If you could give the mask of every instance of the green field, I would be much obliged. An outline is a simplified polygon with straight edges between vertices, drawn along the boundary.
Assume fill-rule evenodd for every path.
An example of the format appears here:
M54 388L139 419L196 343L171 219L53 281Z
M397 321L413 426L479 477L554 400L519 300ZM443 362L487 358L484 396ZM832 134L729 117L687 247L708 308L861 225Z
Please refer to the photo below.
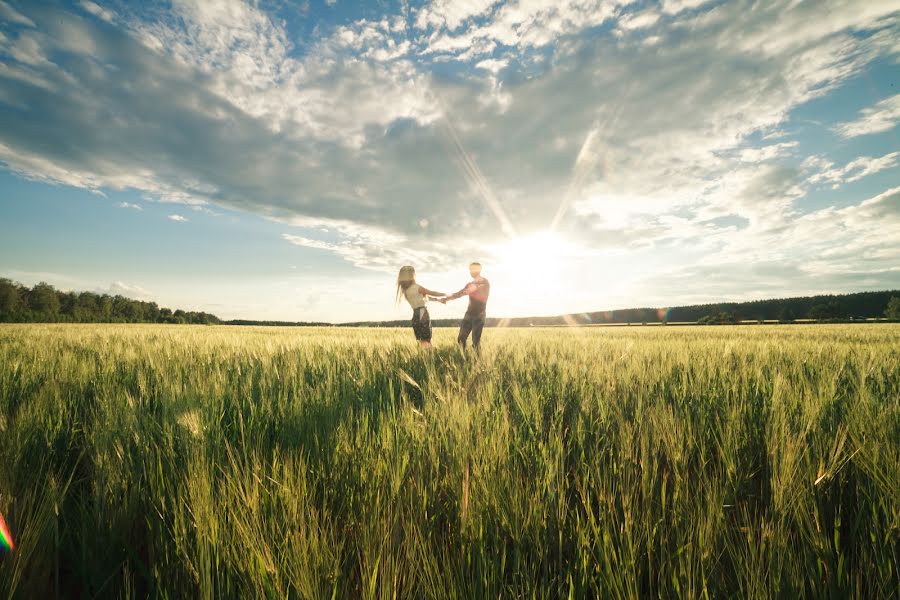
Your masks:
M900 586L900 325L843 325L488 330L481 360L457 352L452 330L437 330L434 354L419 353L408 330L247 328L188 326L0 325L0 503L19 548L0 557L0 595L29 598L82 597L462 598L895 597Z

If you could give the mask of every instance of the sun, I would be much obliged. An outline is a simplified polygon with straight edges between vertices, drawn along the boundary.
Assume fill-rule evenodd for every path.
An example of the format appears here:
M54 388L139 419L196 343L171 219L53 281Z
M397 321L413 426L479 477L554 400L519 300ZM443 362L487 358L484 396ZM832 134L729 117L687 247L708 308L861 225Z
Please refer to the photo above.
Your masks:
M558 261L564 258L570 250L569 245L555 233L547 231L543 231L520 237L494 247L498 268L512 272L523 274L532 273L558 265Z
M502 308L517 315L544 314L557 310L561 305L559 294L560 289L565 283L566 265L576 254L576 247L554 232L541 231L510 240L492 247L491 254L494 259L493 271L495 283L494 288L498 296L502 295Z

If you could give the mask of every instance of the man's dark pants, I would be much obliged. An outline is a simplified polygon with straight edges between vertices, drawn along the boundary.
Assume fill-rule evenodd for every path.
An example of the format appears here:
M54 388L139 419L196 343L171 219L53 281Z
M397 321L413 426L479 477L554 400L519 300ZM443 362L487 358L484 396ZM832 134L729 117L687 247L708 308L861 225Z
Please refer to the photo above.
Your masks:
M472 314L466 313L459 328L458 343L465 349L470 332L472 335L472 340L473 346L477 351L480 347L480 341L485 321L486 316L484 312L476 314Z

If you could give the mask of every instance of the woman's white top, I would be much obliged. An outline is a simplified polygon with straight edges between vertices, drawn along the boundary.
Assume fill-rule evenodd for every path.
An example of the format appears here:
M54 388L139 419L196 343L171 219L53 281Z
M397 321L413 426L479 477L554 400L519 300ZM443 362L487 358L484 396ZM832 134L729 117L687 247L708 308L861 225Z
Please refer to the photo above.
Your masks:
M425 307L425 297L421 294L419 285L413 282L404 292L405 297L410 305L414 310L416 309Z

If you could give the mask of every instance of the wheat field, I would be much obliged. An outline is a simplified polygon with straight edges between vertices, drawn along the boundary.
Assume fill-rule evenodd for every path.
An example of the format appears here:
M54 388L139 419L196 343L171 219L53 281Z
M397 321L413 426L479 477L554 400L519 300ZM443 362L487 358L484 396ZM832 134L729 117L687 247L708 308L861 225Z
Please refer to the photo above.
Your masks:
M18 548L0 556L0 595L19 598L132 597L189 598L643 598L896 597L900 584L900 324L488 330L480 359L456 350L453 330L436 329L434 353L419 352L409 330L110 325L0 325L0 504Z

